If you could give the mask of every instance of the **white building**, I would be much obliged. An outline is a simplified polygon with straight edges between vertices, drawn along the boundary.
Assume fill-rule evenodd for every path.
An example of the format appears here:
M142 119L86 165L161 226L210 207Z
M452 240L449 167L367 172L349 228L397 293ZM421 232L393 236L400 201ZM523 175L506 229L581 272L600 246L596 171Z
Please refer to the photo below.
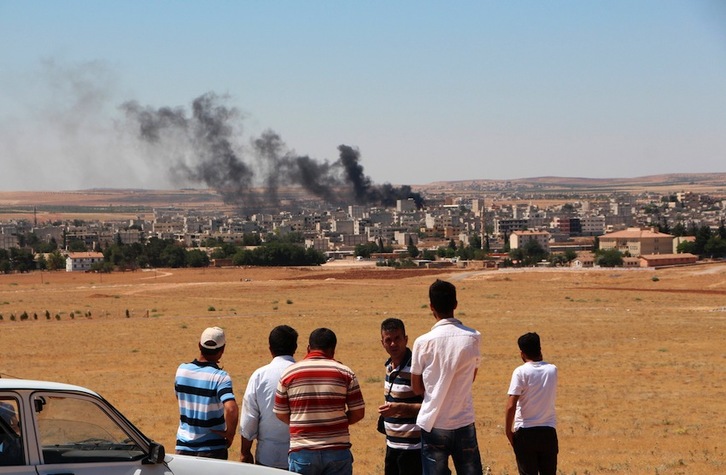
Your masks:
M549 249L550 233L546 231L520 230L516 230L511 233L509 237L510 249L516 249L525 247L526 243L530 241L536 241L545 252L550 252Z
M66 272L83 271L89 271L94 264L103 261L103 254L99 252L70 252L66 259Z

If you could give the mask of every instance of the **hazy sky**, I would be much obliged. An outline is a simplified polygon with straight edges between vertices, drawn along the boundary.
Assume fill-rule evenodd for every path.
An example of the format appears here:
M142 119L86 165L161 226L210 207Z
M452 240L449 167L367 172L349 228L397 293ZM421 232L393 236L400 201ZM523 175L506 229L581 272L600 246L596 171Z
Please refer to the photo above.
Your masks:
M183 185L169 170L186 151L150 149L137 140L119 106L130 100L152 111L168 106L187 117L194 99L212 91L226 110L238 109L234 138L235 160L253 161L249 143L266 130L277 132L290 151L321 161L336 161L341 143L357 148L364 171L374 183L421 184L442 180L522 178L540 176L625 177L676 172L726 172L726 3L720 0L482 1L429 2L425 1L70 1L0 0L0 190L124 187L158 188Z

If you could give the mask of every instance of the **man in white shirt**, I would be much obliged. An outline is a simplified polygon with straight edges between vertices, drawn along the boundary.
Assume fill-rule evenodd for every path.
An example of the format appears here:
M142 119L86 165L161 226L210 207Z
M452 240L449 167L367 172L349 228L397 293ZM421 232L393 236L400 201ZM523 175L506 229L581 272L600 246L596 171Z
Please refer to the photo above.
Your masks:
M281 375L287 367L295 362L293 356L297 348L298 333L288 325L274 327L269 336L269 349L273 359L269 364L254 371L250 378L243 398L242 415L240 421L241 445L241 462L258 464L288 470L288 454L290 442L289 429L273 412L275 393ZM256 438L257 445L254 457L251 448Z
M477 330L464 326L454 315L457 304L455 285L437 279L429 288L430 307L436 322L430 331L416 339L413 346L413 355L411 367L411 382L414 393L423 394L424 398L416 422L421 429L422 443L422 466L424 475L449 474L448 462L449 456L453 460L457 475L482 475L483 469L475 429L475 418L472 394L472 387L481 359L479 347L481 336Z
M539 337L537 333L526 333L517 340L523 364L514 370L510 384L505 414L505 433L515 453L518 468L520 475L555 475L557 471L558 439L557 440L555 405L557 381L557 369L555 365L543 361Z

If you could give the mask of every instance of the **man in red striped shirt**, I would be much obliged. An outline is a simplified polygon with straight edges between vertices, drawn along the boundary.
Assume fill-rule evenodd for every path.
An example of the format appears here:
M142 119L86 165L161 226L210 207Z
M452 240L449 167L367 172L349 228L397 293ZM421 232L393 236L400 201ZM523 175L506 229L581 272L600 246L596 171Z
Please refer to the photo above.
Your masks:
M351 369L334 359L337 337L331 329L319 328L310 333L308 351L304 359L288 367L282 375L276 391L274 410L276 416L290 426L290 449L288 460L290 471L306 475L351 475L353 459L348 427L364 418L365 404L356 376Z

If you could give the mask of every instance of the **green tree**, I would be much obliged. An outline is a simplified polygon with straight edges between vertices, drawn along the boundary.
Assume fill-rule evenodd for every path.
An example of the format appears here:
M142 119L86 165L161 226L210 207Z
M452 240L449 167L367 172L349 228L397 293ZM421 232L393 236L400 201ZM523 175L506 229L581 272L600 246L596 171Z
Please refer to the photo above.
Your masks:
M671 234L675 236L679 237L687 235L687 230L684 224L683 223L679 221L679 222L675 224L671 230Z
M151 237L148 241L144 249L144 254L147 264L152 267L164 267L165 263L162 257L162 253L167 246L174 245L173 240L163 240L157 237Z
M436 253L433 251L429 249L425 249L422 254L422 259L434 261L436 258Z
M603 250L598 252L595 261L596 264L602 267L613 267L622 266L623 262L623 258L621 253L617 249L613 248L611 249Z
M366 243L356 245L355 248L354 253L356 256L360 256L364 258L370 258L372 253L378 252L379 248L376 243L371 241Z
M267 243L252 250L240 250L233 257L233 263L236 265L255 265L259 266L316 265L322 264L325 260L325 256L320 252L312 248L306 249L298 244L281 242L276 241Z
M480 235L475 233L471 235L470 235L469 239L470 247L474 248L475 249L482 249L482 240Z
M726 257L726 239L722 239L720 236L716 235L710 237L705 246L704 249L705 254L713 258L717 258Z
M257 233L244 233L242 244L245 246L258 246L262 244L261 236Z
M550 255L549 260L551 266L554 267L558 267L563 266L567 263L567 259L563 253L555 253Z
M577 259L577 252L571 249L567 249L564 254L565 259L568 264L576 259Z
M525 259L525 254L523 248L517 248L508 250L508 255L510 259L511 265L523 266Z
M419 254L419 249L415 246L413 242L413 238L409 235L407 250L410 257L415 259Z
M78 239L70 239L68 242L68 250L72 252L87 252L88 250L87 246L85 244L82 240Z
M162 267L181 268L186 266L186 250L180 246L173 244L169 244L162 250L160 258L163 264Z
M66 264L66 258L57 249L49 254L47 261L48 266L48 270L60 270L65 268Z
M695 254L695 243L691 241L683 241L678 244L676 249L677 253L688 253Z
M706 253L705 247L712 235L710 227L707 225L702 225L697 229L694 250L695 254L702 255Z
M437 255L438 257L447 258L451 258L456 257L456 250L450 247L451 246L447 246L445 247L439 247L437 250Z
M11 248L9 251L9 260L14 271L21 272L28 272L36 268L36 264L34 255L30 249Z
M220 247L217 247L211 252L210 257L213 259L223 259L227 257L228 257L225 251Z
M186 259L186 263L188 267L196 268L209 266L210 261L209 257L206 252L198 249L194 249L187 252Z
M547 259L547 253L540 243L537 241L532 239L527 241L523 247L524 257L524 265L529 266L534 266L539 262Z
M49 242L39 242L35 248L36 252L45 253L49 253L54 251L58 249L58 245L55 238L51 238Z

